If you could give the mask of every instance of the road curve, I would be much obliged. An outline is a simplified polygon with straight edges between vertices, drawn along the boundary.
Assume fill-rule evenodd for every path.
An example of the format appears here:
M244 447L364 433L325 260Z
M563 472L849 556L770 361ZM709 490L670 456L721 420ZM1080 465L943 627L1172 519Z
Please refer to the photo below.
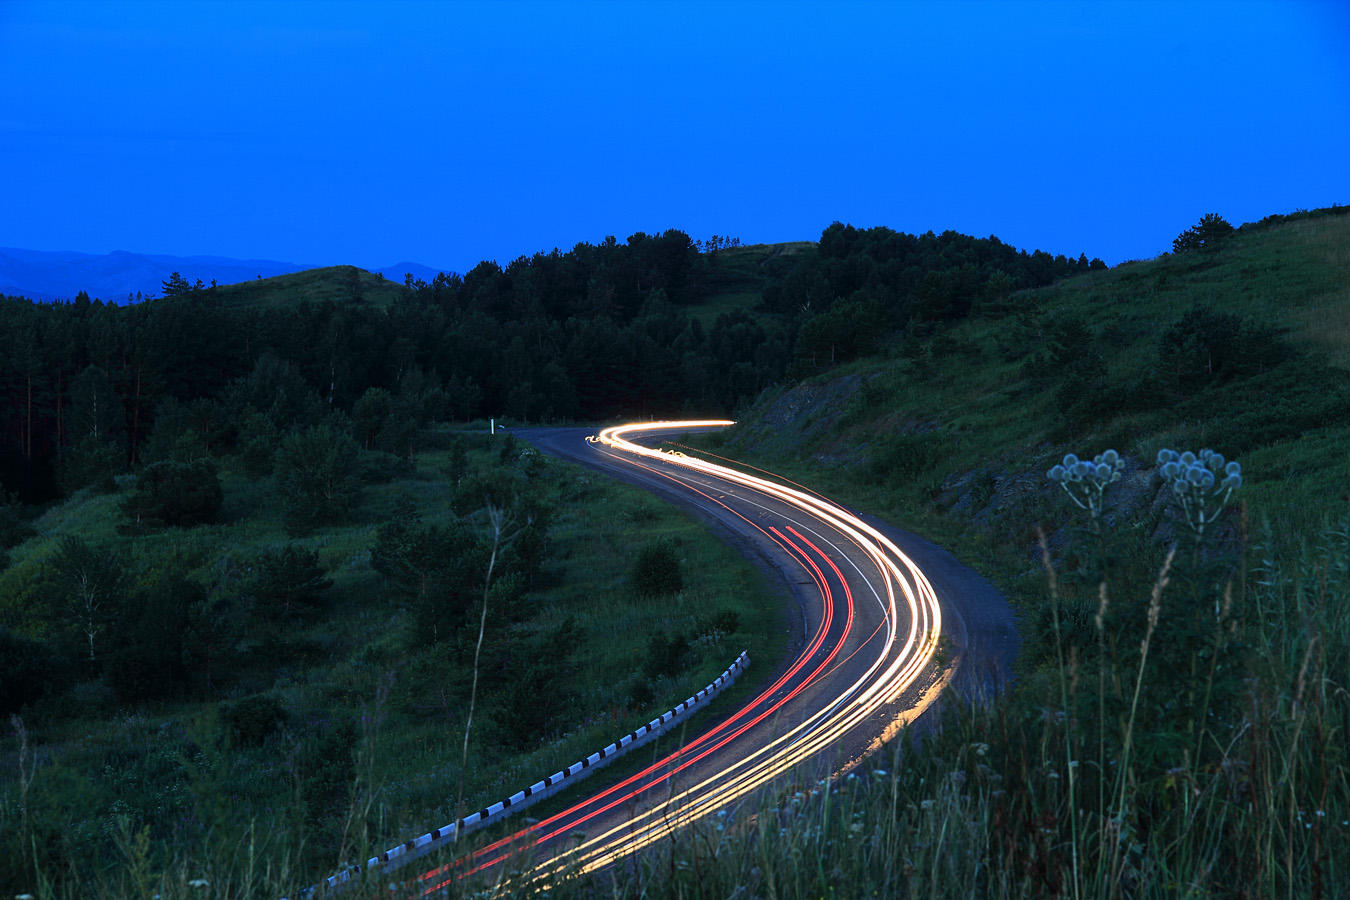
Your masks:
M799 613L793 651L785 661L757 660L760 688L737 708L693 726L678 746L632 775L463 858L421 874L416 892L430 896L462 877L498 878L505 869L519 870L525 857L534 875L545 878L562 867L586 873L607 867L697 820L737 806L769 785L791 778L817 779L842 772L932 706L947 684L974 695L1003 683L1018 645L1011 610L994 588L934 545L864 518L801 487L655 447L663 439L730 422L641 424L608 429L598 436L586 429L534 429L514 432L547 453L582 463L645 488L700 515L743 553L775 571L797 601Z

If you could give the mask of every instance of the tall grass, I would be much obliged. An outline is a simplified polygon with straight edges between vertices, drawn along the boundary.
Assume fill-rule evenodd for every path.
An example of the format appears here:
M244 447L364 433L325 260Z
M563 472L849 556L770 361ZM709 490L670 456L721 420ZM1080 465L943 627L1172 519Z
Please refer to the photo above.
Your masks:
M1350 616L1350 527L1342 522L1291 546L1261 532L1226 582L1201 589L1203 628L1179 642L1177 630L1195 610L1195 574L1170 556L1148 579L1100 583L1091 646L1059 641L1050 664L1004 697L944 699L937 728L904 737L843 777L821 783L802 773L749 802L702 821L609 873L564 879L550 886L553 897L970 898L1334 898L1350 895L1350 772L1345 739L1350 725ZM143 833L125 827L114 834L120 862L74 881L41 868L30 892L50 897L260 897L295 891L301 838L223 819L208 826L206 841L161 859L148 850ZM380 833L357 786L345 830L355 836ZM399 872L357 886L354 896L388 896L416 872ZM1043 582L1043 600L1056 608L1065 602L1052 568ZM506 882L493 895L533 895L539 886ZM11 803L0 826L28 830ZM1199 697L1193 723L1179 711L1188 696ZM388 752L374 739L362 743L362 755ZM449 892L473 894L485 886L465 883Z
M1239 615L1230 591L1228 616L1212 615L1213 627L1196 645L1242 642L1249 647L1238 704L1204 703L1199 747L1181 746L1172 760L1132 751L1142 719L1140 697L1157 687L1178 694L1203 689L1211 674L1201 665L1196 679L1163 664L1149 650L1180 599L1165 567L1143 601L1142 646L1115 658L1106 653L1098 673L1066 654L1043 682L1025 685L1008 698L977 704L949 698L939 728L833 783L783 786L758 806L697 824L603 888L608 897L672 897L1117 898L1328 898L1350 896L1350 798L1345 741L1350 712L1346 681L1350 656L1350 544L1343 526L1311 538L1291 560L1269 557L1263 543L1254 548L1247 615ZM1084 714L1110 706L1119 684L1128 701L1121 716ZM592 896L595 883L577 880L557 896Z

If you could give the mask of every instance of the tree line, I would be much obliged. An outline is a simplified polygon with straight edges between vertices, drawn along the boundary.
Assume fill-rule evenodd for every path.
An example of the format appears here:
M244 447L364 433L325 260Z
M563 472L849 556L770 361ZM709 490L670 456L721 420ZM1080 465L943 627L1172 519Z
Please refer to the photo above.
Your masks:
M38 303L11 296L0 301L0 484L29 503L42 502L171 456L188 445L207 455L254 450L267 459L280 436L322 424L350 435L364 448L415 454L418 429L430 422L493 416L540 422L683 414L727 414L776 381L873 351L886 335L994 308L1009 292L1103 265L956 234L911 236L882 228L862 230L836 223L823 232L818 250L769 260L763 267L763 308L722 314L708 327L690 311L723 285L722 256L741 251L731 238L698 243L676 229L521 257L504 267L486 260L463 275L443 272L430 282L407 277L401 296L385 308L354 300L235 309L222 302L218 288L171 278L161 298L123 307L80 296L74 302Z

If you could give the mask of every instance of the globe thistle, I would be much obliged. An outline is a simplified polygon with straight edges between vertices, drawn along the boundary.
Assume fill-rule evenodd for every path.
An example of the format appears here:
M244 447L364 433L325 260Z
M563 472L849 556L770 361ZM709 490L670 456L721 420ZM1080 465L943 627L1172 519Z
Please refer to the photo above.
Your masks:
M1103 511L1105 494L1108 487L1121 479L1124 461L1116 451L1109 449L1090 461L1081 460L1073 453L1066 454L1061 463L1053 466L1046 473L1048 479L1059 484L1077 506L1089 512L1093 520L1098 519Z
M1166 448L1159 451L1157 458L1159 476L1170 484L1180 506L1187 525L1198 538L1202 538L1206 528L1224 509L1242 483L1241 466L1237 461L1229 461L1221 454L1209 449L1202 449L1198 454L1187 451L1182 453Z

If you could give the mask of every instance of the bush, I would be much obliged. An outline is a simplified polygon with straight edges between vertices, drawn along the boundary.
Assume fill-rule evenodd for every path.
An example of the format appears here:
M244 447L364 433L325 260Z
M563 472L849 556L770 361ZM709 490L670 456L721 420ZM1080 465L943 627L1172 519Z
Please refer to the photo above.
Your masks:
M121 513L128 520L121 530L135 532L162 527L190 527L215 521L223 503L223 492L214 463L206 459L187 463L164 459L145 467L137 478L135 493L121 504Z
M314 851L320 854L337 851L340 839L340 823L347 808L355 772L353 753L357 739L357 732L353 722L345 721L325 728L301 743L296 763L304 822L313 829Z
M643 666L645 674L650 678L667 677L673 678L686 669L691 652L689 640L685 634L678 631L672 634L661 632L652 635L648 640L647 657Z
M293 534L308 532L319 526L343 522L359 491L356 444L346 434L328 425L318 425L290 435L282 443L275 460L276 482L284 507L283 515L287 530Z
M175 573L134 598L112 629L111 639L104 653L104 669L106 680L120 699L133 702L174 697L182 694L188 681L188 669L184 661L183 641L190 624L189 609L204 600L207 594L202 587L179 573Z
M231 703L221 703L219 710L221 726L230 745L236 747L261 747L267 738L281 729L287 721L287 713L275 698L264 695L253 695Z
M34 535L34 530L28 520L23 507L19 500L18 494L10 494L0 491L0 551L16 546ZM1 572L6 565L0 565Z
M673 545L668 541L658 541L644 546L639 550L630 580L634 592L641 596L658 596L678 593L683 586L679 557Z
M299 608L318 606L323 594L332 584L325 569L319 565L317 551L311 551L297 545L289 545L279 552L265 552L259 561L255 592L258 599L272 613L289 614Z
M705 617L701 617L696 624L696 632L699 637L710 636L724 636L732 634L739 630L740 622L738 613L733 610L724 609Z
M19 636L0 626L0 715L14 714L27 704L46 698L57 692L64 684L68 667L59 653L46 643Z

